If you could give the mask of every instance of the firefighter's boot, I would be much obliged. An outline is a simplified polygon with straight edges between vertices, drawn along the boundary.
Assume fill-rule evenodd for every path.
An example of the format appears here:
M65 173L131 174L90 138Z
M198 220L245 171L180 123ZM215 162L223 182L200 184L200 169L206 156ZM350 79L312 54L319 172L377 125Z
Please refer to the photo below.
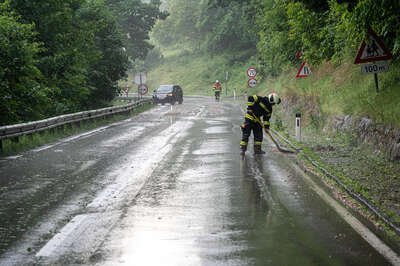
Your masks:
M241 149L240 155L243 156L244 156L247 149L247 146L245 145L240 145L240 151Z
M265 154L265 150L264 152L261 148L261 145L255 145L254 148L254 154Z

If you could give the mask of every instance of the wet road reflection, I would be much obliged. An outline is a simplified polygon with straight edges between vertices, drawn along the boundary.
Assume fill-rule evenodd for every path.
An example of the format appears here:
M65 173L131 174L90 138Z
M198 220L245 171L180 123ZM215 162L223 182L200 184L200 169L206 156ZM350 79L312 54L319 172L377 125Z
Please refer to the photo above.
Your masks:
M206 109L208 119L204 120L204 114L190 130L189 138L183 139L172 155L165 160L152 175L151 180L128 210L121 222L110 234L98 252L98 261L91 261L95 265L112 265L116 263L126 265L324 265L366 265L372 262L375 265L387 265L386 261L366 243L331 210L327 207L292 168L286 158L273 152L273 148L269 147L270 154L262 157L247 156L245 161L240 161L237 148L238 132L229 130L232 126L232 119L223 119L221 115L224 111L233 112L218 106ZM218 111L212 114L212 108Z
M222 102L216 103L209 99L185 99L184 105L158 106L134 120L75 143L63 144L63 153L68 155L71 161L80 161L79 167L71 167L64 159L64 166L55 167L52 171L44 171L38 167L37 174L48 176L66 168L65 175L79 180L79 186L71 193L58 194L70 198L70 206L64 209L65 216L59 219L55 231L42 241L31 240L43 236L43 232L30 233L30 238L18 241L14 249L10 248L0 260L1 265L17 265L21 261L46 265L62 264L109 265L336 265L388 265L387 261L365 241L333 210L320 197L294 166L292 158L278 153L271 143L265 142L266 155L255 157L250 152L242 162L239 155L240 125L243 115L237 103ZM33 252L21 255L21 247L33 246ZM24 155L32 163L36 162L34 158ZM15 163L29 167L16 159ZM3 166L0 171L13 168ZM55 210L61 210L63 205L59 205ZM74 203L79 197L80 205ZM26 183L32 187L36 183ZM39 201L41 207L45 202ZM48 214L47 219L54 217Z

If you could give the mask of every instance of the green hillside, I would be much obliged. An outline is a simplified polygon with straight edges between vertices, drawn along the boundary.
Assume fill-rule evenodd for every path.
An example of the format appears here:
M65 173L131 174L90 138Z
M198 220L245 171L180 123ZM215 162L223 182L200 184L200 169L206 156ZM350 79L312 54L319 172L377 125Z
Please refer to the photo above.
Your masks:
M151 90L163 83L179 83L184 89L186 95L212 95L212 83L217 79L223 82L224 89L228 88L223 95L232 94L234 89L239 94L244 92L265 94L272 91L278 91L284 100L290 102L292 112L301 111L305 116L305 124L318 128L322 127L327 119L337 116L347 115L370 118L375 122L389 125L400 126L400 110L397 106L400 99L400 62L398 58L400 51L400 43L398 14L395 10L400 10L400 4L389 0L385 0L380 4L368 0L339 2L330 0L288 1L273 0L257 1L219 1L215 0L201 1L167 0L165 6L170 15L165 19L156 23L151 33L151 40L155 48L149 54L146 60L136 66L148 72L148 82ZM361 65L353 64L360 43L366 39L368 29L374 30L384 41L394 55L388 72L378 74L380 89L378 94L375 89L374 76L361 74ZM256 67L258 83L256 88L248 89L246 71L249 66ZM296 79L295 75L304 60L309 64L313 74L306 78Z
M374 76L361 74L360 65L354 65L349 57L346 63L335 65L331 63L324 63L315 68L311 66L312 74L306 78L295 78L298 65L289 68L277 77L271 77L259 74L257 78L260 83L254 88L248 88L247 83L246 69L251 66L256 67L258 71L262 72L262 67L258 65L253 56L247 61L246 52L241 56L237 53L226 53L212 56L205 54L195 54L185 50L180 52L176 50L167 51L161 64L148 72L148 79L149 87L155 89L159 84L174 83L182 85L186 95L212 95L212 84L217 79L222 81L225 94L225 88L228 87L227 95L232 95L235 88L237 94L243 94L244 92L266 94L272 91L276 91L285 99L295 100L299 104L293 111L301 111L308 114L305 121L317 125L322 125L324 118L340 115L352 115L371 118L375 121L389 125L400 126L400 109L397 102L400 98L400 67L399 63L392 63L388 72L378 74L380 92L376 92ZM228 82L225 81L226 72L228 72Z
M377 93L374 79L374 75L365 75L361 74L360 65L354 65L349 58L348 62L335 66L329 63L322 64L312 70L313 72L309 78L295 79L296 69L292 69L275 78L266 81L266 88L271 87L280 92L285 97L296 97L299 103L298 107L309 113L309 120L320 123L329 117L347 115L370 118L376 122L399 127L400 125L400 109L398 103L400 99L400 66L398 62L391 65L389 72L378 74L379 86L379 93Z
M243 63L242 58L236 59L241 56L237 54L229 53L211 56L210 55L192 54L186 50L182 52L177 52L165 57L161 65L153 69L148 73L149 87L154 88L160 84L173 83L180 84L184 89L186 95L213 95L212 86L216 79L223 82L224 95L232 95L234 88L238 92L243 92L246 88L247 84L247 80L245 72L248 66L252 64L252 59L246 61L249 63ZM246 52L244 52L242 57L246 57ZM228 82L226 82L226 75L228 75ZM228 92L226 92L226 85L228 88Z

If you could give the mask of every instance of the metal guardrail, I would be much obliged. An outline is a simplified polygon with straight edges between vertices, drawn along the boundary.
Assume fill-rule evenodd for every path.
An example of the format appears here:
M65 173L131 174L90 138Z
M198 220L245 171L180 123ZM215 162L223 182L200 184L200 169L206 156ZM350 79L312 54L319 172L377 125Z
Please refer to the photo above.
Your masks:
M126 94L121 94L119 95L114 99L119 100L125 100L132 101L132 100L136 101L146 99L152 99L152 96L150 95L141 95L141 96L136 93L130 93Z
M0 127L0 151L2 147L2 140L10 138L17 138L23 135L27 135L54 128L58 127L63 125L76 123L87 120L96 118L105 117L111 115L127 112L133 109L146 103L151 103L151 99L142 99L133 103L125 105L105 108L63 115L42 120L37 121L18 124L5 126Z

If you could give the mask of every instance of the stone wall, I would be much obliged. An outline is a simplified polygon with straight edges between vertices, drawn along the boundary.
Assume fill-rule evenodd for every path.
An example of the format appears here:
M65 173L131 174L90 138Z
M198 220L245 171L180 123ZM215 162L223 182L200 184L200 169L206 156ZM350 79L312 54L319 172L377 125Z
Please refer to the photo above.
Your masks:
M377 149L378 149L391 159L396 161L400 161L400 129L398 128L390 127L375 123L371 119L367 118L357 118L349 116L342 116L340 117L335 117L328 122L328 127L334 130L356 134L362 142L371 144Z

